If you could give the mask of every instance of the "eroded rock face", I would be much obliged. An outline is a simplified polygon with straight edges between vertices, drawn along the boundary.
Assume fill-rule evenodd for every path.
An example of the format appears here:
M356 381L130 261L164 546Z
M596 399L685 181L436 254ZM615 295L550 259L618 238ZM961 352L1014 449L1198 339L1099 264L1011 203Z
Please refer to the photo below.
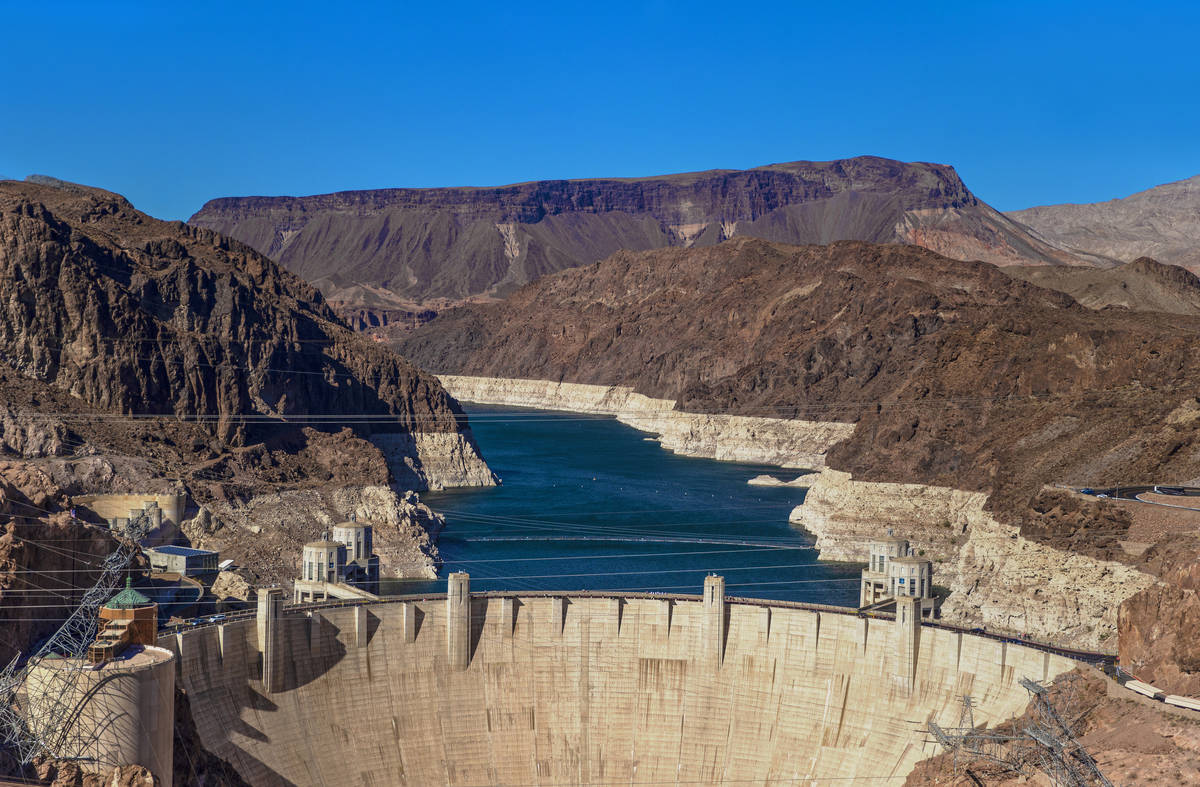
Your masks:
M1161 580L1124 601L1119 610L1120 654L1122 665L1144 680L1167 692L1200 697L1200 558L1200 543L1194 538L1152 548L1146 556L1148 563L1157 569Z
M1055 549L1022 536L1019 528L986 517L969 530L967 542L960 548L951 571L954 579L949 585L951 593L943 607L943 614L948 620L1010 632L1081 649L1110 652L1117 650L1117 611L1122 601L1155 583L1153 577L1133 567L1110 560L1100 560L1074 552Z
M297 198L243 197L211 200L189 219L191 225L210 228L242 240L322 288L328 296L352 305L404 307L409 299L462 298L481 293L505 293L548 273L592 263L617 251L712 245L732 237L756 237L785 243L827 243L838 240L915 243L952 256L1010 264L1080 262L1079 257L1050 246L974 197L951 167L925 163L906 163L869 156L830 162L791 162L742 171L721 170L637 179L545 181L490 188L396 189L345 192Z
M2 462L0 466L0 616L4 617L3 635L0 639L0 661L6 665L19 652L26 652L33 643L56 630L70 608L54 605L91 586L100 574L94 567L117 546L106 529L86 524L69 516L69 499L47 474L25 462Z
M0 453L7 453L28 458L62 455L68 451L69 438L67 429L61 422L33 415L27 412L19 412L6 404L0 407Z
M3 181L0 196L0 363L107 412L194 417L223 444L242 445L259 440L286 419L343 417L356 433L460 433L466 423L460 409L435 381L385 347L356 334L340 323L316 290L246 246L208 230L150 219L116 195L83 187L55 188ZM25 456L61 452L61 432L41 433L17 414L0 412L3 445ZM434 446L426 459L442 462ZM474 452L469 440L459 451Z

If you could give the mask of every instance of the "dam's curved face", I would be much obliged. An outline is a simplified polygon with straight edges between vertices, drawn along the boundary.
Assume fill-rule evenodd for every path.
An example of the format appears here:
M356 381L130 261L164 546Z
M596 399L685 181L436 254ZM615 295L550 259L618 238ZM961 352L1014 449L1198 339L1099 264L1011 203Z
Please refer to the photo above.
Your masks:
M260 605L260 617L163 637L160 643L179 654L179 683L189 694L191 712L204 746L230 762L250 783L335 785L662 784L904 776L918 759L937 753L922 729L929 720L956 727L964 693L975 700L975 723L993 723L1019 713L1029 699L1018 678L1049 679L1075 665L1065 658L968 634L830 611L728 602L711 590L690 599L591 597L473 597L458 593L452 580L448 598L325 609L276 617L278 606Z

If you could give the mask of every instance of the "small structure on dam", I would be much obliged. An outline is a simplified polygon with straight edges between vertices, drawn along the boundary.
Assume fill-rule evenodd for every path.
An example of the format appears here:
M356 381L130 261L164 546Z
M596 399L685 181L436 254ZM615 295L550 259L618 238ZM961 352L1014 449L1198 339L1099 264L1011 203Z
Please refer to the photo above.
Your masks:
M28 674L25 684L25 724L53 758L77 762L85 772L100 773L121 765L138 764L145 766L164 784L172 780L176 661L173 652L157 646L157 605L133 588L127 579L126 586L99 610L100 629L84 660L68 657L44 658Z
M135 645L152 646L156 644L158 623L157 616L157 605L132 587L132 579L127 577L125 588L102 607L98 614L100 625L96 639L89 648L88 659L93 664L100 664L119 656L129 647Z
M153 571L161 573L171 573L189 577L214 575L218 573L219 552L176 545L164 545L144 549Z
M331 598L344 599L375 600L379 591L379 557L373 553L373 528L369 524L350 521L335 525L326 538L306 544L302 551L301 577L294 582L294 603L321 601Z
M471 593L467 573L450 575L446 593L288 610L278 589L260 590L257 616L165 634L159 644L175 652L200 741L254 785L323 784L411 785L677 783L795 783L873 779L902 781L917 761L940 751L927 725L956 726L965 694L971 697L975 725L992 725L1021 713L1030 699L1020 680L1048 681L1076 665L1064 656L922 621L918 597L897 597L897 615L827 606L727 598L721 576L709 576L699 595L602 592Z
M71 498L72 505L85 507L106 521L113 530L126 535L132 532L153 533L164 526L174 528L182 524L187 499L185 494L169 493L148 493L144 494L100 494L75 496Z
M920 616L932 616L936 611L936 600L933 593L932 578L932 561L914 555L907 540L893 535L890 528L886 537L870 542L868 567L862 570L859 608L879 610L893 607L897 599L904 598L917 599Z

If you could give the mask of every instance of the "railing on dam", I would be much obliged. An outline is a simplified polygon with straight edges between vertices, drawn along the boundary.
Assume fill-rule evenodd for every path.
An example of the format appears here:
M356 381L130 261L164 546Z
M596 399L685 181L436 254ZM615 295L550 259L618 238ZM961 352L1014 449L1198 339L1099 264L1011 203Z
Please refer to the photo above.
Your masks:
M1027 647L1094 665L1116 664L1116 653L1072 649L1025 637L1019 637L940 622L926 621L925 626ZM576 590L572 591L488 591L471 593L471 598L607 598L640 599L692 602L703 602L703 597L697 594ZM800 602L770 600L746 597L726 596L726 603L750 606L794 609L885 620L895 620L894 613L861 611L855 608ZM288 605L283 608L283 614L305 614L320 610L367 605L373 606L392 603L446 601L446 593L384 596L377 600L335 600ZM183 623L159 629L160 636L179 633L254 618L257 611L251 609L191 619Z

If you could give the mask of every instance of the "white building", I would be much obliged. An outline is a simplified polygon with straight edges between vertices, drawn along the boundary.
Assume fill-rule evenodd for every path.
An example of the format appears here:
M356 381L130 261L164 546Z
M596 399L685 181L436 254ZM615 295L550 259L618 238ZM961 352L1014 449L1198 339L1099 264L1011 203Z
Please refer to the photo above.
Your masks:
M893 535L889 529L888 536L870 542L868 567L862 570L860 590L860 608L883 607L899 596L920 598L922 615L932 614L936 608L932 585L932 560L914 556L907 540Z
M296 603L326 600L330 598L349 599L375 599L379 590L379 558L373 552L373 533L371 525L357 522L344 522L334 526L328 538L305 544L302 551L301 577L295 582L294 599Z

